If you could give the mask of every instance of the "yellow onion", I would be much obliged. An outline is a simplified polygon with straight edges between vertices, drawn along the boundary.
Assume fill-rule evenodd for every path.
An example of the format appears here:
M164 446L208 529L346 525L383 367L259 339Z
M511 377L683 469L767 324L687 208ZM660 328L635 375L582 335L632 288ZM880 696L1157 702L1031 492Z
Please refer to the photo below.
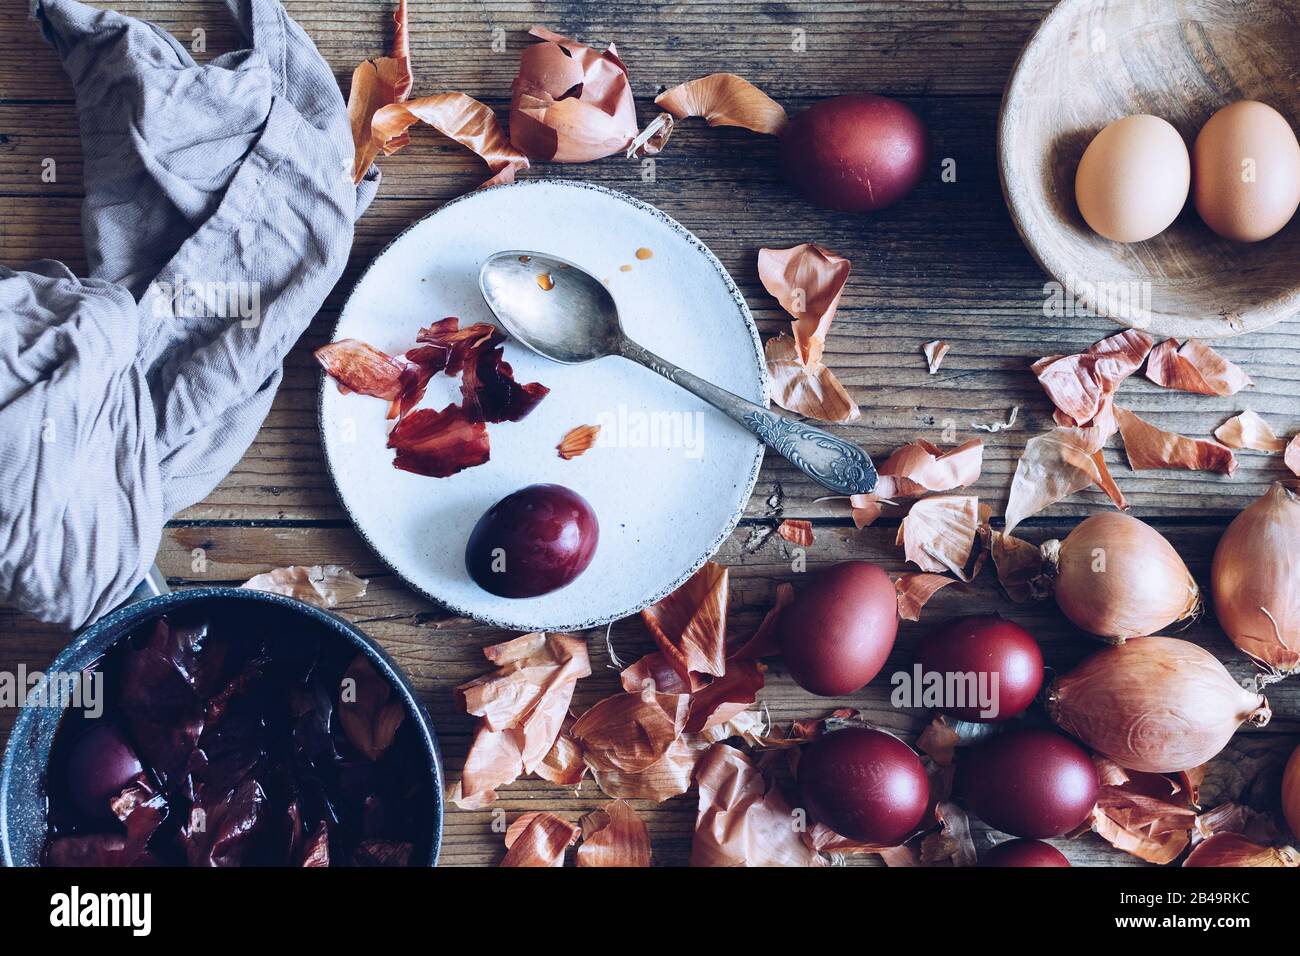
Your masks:
M1237 833L1225 832L1210 836L1198 845L1183 863L1183 867L1300 867L1300 852L1289 846L1275 848L1256 844Z
M1275 481L1268 491L1234 519L1217 545L1212 568L1212 585L1215 613L1226 634L1241 651L1283 675L1300 670L1300 481Z
M1042 546L1046 574L1053 584L1056 601L1063 613L1082 630L1113 641L1149 635L1197 613L1201 606L1200 590L1183 561L1165 538L1144 522L1119 512L1106 512L1084 519L1063 541L1051 540Z
M1300 837L1300 746L1291 755L1284 771L1282 785L1282 807L1284 815L1293 833Z
M1265 697L1242 688L1213 655L1195 644L1174 638L1150 637L1102 649L1054 682L1048 694L1047 711L1060 726L1094 750L1130 770L1157 773L1174 773L1201 766L1219 753L1244 721L1263 727L1272 715Z

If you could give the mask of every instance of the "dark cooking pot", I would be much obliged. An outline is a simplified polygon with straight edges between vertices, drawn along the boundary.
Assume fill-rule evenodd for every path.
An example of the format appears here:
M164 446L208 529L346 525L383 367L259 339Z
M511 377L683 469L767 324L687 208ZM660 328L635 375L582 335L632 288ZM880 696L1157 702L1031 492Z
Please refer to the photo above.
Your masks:
M168 611L213 602L257 616L291 615L322 628L363 652L376 669L390 681L414 722L429 761L433 802L428 865L437 864L443 821L443 772L435 733L426 710L419 704L405 675L378 644L347 621L317 607L283 595L232 587L203 587L167 594L160 577L150 576L129 602L80 632L49 666L48 673L77 673L98 660L115 642L133 632L137 626ZM39 866L46 835L46 771L55 737L64 713L60 708L39 705L22 707L8 742L0 775L0 858L6 866Z

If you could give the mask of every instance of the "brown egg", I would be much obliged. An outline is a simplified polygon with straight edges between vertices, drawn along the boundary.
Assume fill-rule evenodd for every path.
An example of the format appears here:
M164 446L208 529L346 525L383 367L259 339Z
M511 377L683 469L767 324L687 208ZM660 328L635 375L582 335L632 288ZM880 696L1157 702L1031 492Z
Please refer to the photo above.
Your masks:
M1080 213L1091 228L1105 238L1124 243L1145 241L1164 231L1180 213L1188 196L1191 173L1187 147L1177 130L1166 121L1154 116L1140 114L1125 117L1110 124L1098 133L1086 149L1076 171L1075 192Z
M887 573L872 563L850 560L816 572L782 613L776 627L776 637L791 676L802 688L821 696L843 696L857 691L879 673L892 649L897 631L897 597L894 585Z
M1194 185L1193 192L1195 206L1202 219L1214 232L1228 239L1247 242L1261 241L1277 233L1291 220L1300 204L1300 145L1288 121L1272 107L1256 101L1238 101L1219 110L1206 123L1195 140L1193 152Z

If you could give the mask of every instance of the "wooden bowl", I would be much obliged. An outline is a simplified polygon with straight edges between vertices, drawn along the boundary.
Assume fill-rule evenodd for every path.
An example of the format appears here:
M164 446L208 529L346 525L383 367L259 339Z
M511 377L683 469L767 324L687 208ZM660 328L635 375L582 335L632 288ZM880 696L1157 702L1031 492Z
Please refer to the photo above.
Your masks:
M1300 215L1272 238L1248 245L1217 237L1198 217L1190 202L1167 231L1143 243L1121 244L1097 236L1083 221L1074 198L1074 176L1085 147L1106 124L1129 114L1146 113L1165 118L1179 130L1190 148L1204 122L1219 108L1239 99L1256 99L1271 105L1294 123L1300 116L1300 11L1293 0L1063 0L1046 16L1021 54L1005 91L999 123L999 162L1004 193L1015 225L1038 263L1058 281L1067 317L1074 306L1162 336L1207 338L1227 336L1262 328L1300 312Z

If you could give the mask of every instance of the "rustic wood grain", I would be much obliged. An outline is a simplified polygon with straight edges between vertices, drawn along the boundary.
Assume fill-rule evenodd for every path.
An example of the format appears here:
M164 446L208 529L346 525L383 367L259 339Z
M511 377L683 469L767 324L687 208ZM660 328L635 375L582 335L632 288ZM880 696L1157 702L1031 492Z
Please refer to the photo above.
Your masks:
M883 2L477 2L417 1L412 4L416 92L463 89L503 111L526 27L537 21L591 39L615 39L630 68L643 120L658 86L721 69L746 74L795 111L823 96L859 88L902 96L924 116L934 133L935 157L957 160L957 182L942 183L936 171L905 204L869 218L816 211L791 195L776 174L773 141L740 131L683 124L647 182L642 165L614 158L585 166L551 166L526 173L592 180L657 204L708 242L740 285L765 336L787 322L757 282L756 250L814 239L851 258L854 269L827 347L827 359L863 407L863 418L840 431L878 456L920 435L949 443L972 436L971 422L1001 420L1013 405L1022 406L1018 427L986 438L985 472L973 490L999 511L1024 440L1050 425L1050 407L1027 368L1040 355L1077 351L1117 328L1103 318L1045 316L1045 277L1021 244L1000 197L994 130L1003 84L1019 49L1051 2L1036 0L914 0ZM450 688L485 671L480 648L510 635L450 615L404 588L348 526L324 470L314 413L320 378L309 352L329 339L339 309L360 270L405 226L480 182L483 168L465 151L417 128L411 147L385 160L382 195L360 221L348 271L292 354L271 414L245 458L211 495L168 527L159 561L175 587L234 582L285 563L341 563L372 580L368 595L340 612L383 643L406 670L434 718L453 780L467 749L471 722L455 710ZM0 263L52 256L84 270L79 221L84 172L68 83L25 15L26 0L0 1ZM809 569L847 558L867 558L901 571L893 516L860 533L848 525L847 510L782 462L768 460L745 519L717 557L732 568L732 628L755 628L780 581L800 581L790 546L771 532L780 516L815 518L817 540L807 554ZM1287 435L1300 428L1300 320L1226 342L1221 351L1251 372L1256 388L1227 400L1165 392L1141 380L1126 383L1121 399L1162 426L1201 436L1248 405ZM1213 547L1228 518L1284 473L1277 457L1245 451L1236 477L1129 471L1115 449L1107 456L1136 513L1157 522L1204 584ZM1276 715L1268 729L1240 733L1214 765L1204 792L1207 805L1230 798L1270 807L1282 762L1300 739L1300 684L1269 688ZM1050 666L1066 669L1096 647L1050 604L1011 605L986 571L970 588L944 590L925 611L925 621L994 610L1027 626L1041 641ZM285 6L311 33L344 86L354 64L386 46L385 3L290 0ZM926 715L891 707L884 681L845 699L820 699L799 690L774 660L761 703L778 724L847 704L902 735L916 735ZM185 0L120 4L123 12L151 17L184 39L196 28L206 29L207 56L238 45L219 4ZM443 860L452 864L494 864L503 855L498 815L448 809ZM67 636L0 608L0 669L46 666ZM552 809L572 820L604 799L589 780L575 794L536 779L506 789L498 806L511 819L524 810ZM659 863L685 863L695 814L693 793L658 806L642 805ZM1094 493L1074 497L1023 527L1032 541L1065 534L1079 515L1106 506ZM594 674L579 684L574 707L583 708L618 689L601 634L591 633ZM1211 649L1242 680L1253 671L1207 617L1181 635ZM1059 844L1077 865L1134 863L1089 836ZM651 646L635 617L614 626L611 641L626 661ZM953 345L940 373L929 376L919 347L937 337ZM906 666L921 623L904 625L886 672ZM797 29L806 31L807 53L790 49ZM505 52L490 49L496 28L505 30ZM47 157L57 164L53 183L40 178ZM0 733L6 736L14 714L0 710Z
M713 72L737 72L765 85L773 96L827 96L853 88L894 93L1000 93L1003 80L1028 31L1053 4L1048 0L860 0L755 2L724 0L461 0L412 0L409 6L412 23L411 43L417 94L459 90L478 97L498 95L509 87L528 28L538 23L597 44L614 41L630 69L637 97L652 96L659 87ZM288 0L283 6L307 31L344 84L360 59L379 55L389 44L392 4L367 0ZM41 100L71 99L71 87L27 18L27 0L3 0L0 8L0 99ZM132 0L103 6L153 20L190 46L195 29L205 30L206 52L194 54L201 60L242 45L221 4L208 0Z

